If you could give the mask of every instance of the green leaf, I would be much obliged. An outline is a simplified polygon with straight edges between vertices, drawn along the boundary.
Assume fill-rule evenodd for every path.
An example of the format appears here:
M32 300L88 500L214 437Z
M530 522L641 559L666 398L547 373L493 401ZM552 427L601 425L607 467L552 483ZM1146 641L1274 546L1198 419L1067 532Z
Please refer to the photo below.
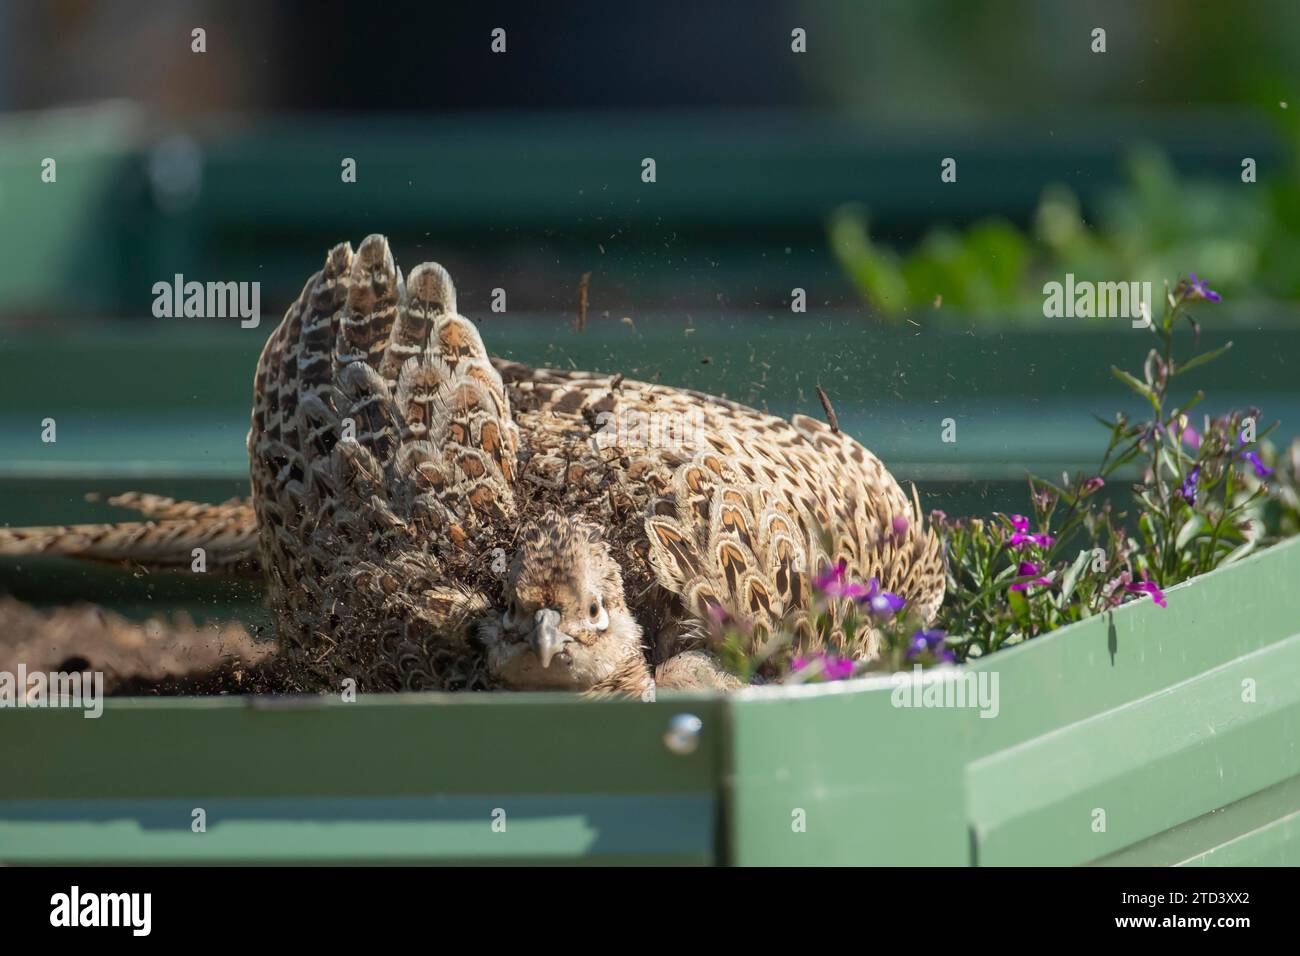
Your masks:
M897 255L890 250L874 244L870 238L865 211L860 207L844 207L833 213L829 233L831 250L847 271L861 292L882 315L895 318L912 305L907 282L902 272Z
M1175 374L1182 374L1190 371L1219 357L1232 348L1233 343L1230 341L1222 347L1196 356L1183 363L1176 368Z
M1176 548L1180 550L1186 546L1188 542L1194 538L1204 525L1204 518L1199 514L1193 513L1178 531L1175 542Z
M1244 543L1235 549L1220 562L1220 566L1232 563L1249 554L1256 547L1256 540L1253 539Z
M1114 376L1144 398L1158 411L1159 407L1157 398L1153 390L1134 376L1116 366L1112 366L1111 371Z
M1028 619L1028 604L1023 591L1008 591L1008 602L1017 620L1023 622Z
M1080 574L1091 558L1091 553L1087 550L1081 550L1078 556L1063 576L1059 606L1064 607L1072 594Z
M1198 390L1192 398L1183 406L1178 410L1180 414L1185 414L1191 409L1204 400L1205 394L1202 390Z

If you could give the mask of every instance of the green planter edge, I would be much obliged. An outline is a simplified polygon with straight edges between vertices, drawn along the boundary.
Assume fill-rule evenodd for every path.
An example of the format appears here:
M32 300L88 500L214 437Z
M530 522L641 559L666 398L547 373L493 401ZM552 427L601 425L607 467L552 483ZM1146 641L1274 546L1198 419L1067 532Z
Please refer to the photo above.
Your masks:
M838 685L754 689L731 696L662 695L658 702L598 701L563 695L376 695L350 702L320 698L110 699L98 720L72 710L17 709L0 713L0 761L23 770L0 779L0 863L282 862L536 862L805 864L1296 864L1300 853L1300 540L1292 540L1169 590L1166 610L1143 600L949 672L945 680L998 680L998 715L987 719L975 708L895 707L899 679L887 676ZM691 753L665 745L669 723L682 712L699 716L703 728ZM207 827L194 831L199 808Z

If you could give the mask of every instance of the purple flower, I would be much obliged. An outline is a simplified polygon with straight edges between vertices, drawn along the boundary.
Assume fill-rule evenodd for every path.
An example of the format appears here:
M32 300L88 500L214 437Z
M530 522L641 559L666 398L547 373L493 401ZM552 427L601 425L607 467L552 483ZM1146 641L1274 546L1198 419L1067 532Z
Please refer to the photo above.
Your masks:
M892 526L893 534L898 537L902 537L907 534L909 527L908 519L904 516L897 516L892 519Z
M938 629L920 629L915 632L910 642L907 657L910 660L927 652L935 654L941 661L952 662L956 658L951 651L946 648L945 644L946 632Z
M816 578L814 582L815 588L830 597L835 598L847 598L853 600L863 600L871 597L868 588L860 583L846 581L846 560L842 558L833 568L829 568Z
M1011 585L1010 590L1017 591L1024 591L1034 585L1049 585L1053 582L1049 578L1040 576L1030 581L1019 582ZM1019 564L1018 571L1018 576L1022 577L1038 575L1041 570L1040 565L1032 562L1024 561Z
M1099 476L1095 476L1086 480L1082 485L1081 494L1085 496L1093 493L1106 485L1104 479Z
M1208 280L1199 280L1194 272L1189 274L1189 278L1184 284L1183 299L1202 299L1212 302L1221 302L1221 296L1208 287Z
M1163 608L1167 607L1167 602L1164 594L1155 582L1150 581L1144 572L1142 581L1125 585L1125 590L1131 593L1144 593L1149 594L1157 605Z
M874 577L868 581L868 592L864 597L859 599L860 603L865 603L872 614L882 616L896 614L904 608L906 601L898 595L881 590L878 579Z
M1255 451L1241 451L1240 458L1247 460L1251 463L1257 477L1261 479L1265 479L1274 474L1275 469L1266 466Z
M1200 469L1199 464L1194 466L1182 483L1177 494L1186 500L1189 506L1196 505L1197 489Z

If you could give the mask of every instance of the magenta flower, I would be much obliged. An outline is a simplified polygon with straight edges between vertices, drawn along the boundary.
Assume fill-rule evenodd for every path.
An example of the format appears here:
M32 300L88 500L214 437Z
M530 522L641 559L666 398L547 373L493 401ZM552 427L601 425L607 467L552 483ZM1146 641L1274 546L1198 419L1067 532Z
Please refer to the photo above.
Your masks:
M829 568L814 580L814 587L829 597L836 598L845 598L857 601L868 599L871 595L869 589L861 583L846 581L846 560L842 558L833 568Z
M897 516L892 519L892 524L893 534L898 537L902 537L907 534L909 527L908 519L904 516Z
M855 663L852 659L829 654L825 650L819 652L811 659L801 656L792 659L790 668L791 672L797 672L810 668L815 662L819 667L818 673L813 678L819 677L829 680L839 680L851 677L855 667Z
M714 631L720 631L730 616L720 604L710 601L707 606L707 613Z
M1081 491L1082 495L1088 495L1093 493L1106 485L1104 479L1099 476L1095 476L1086 480L1083 484Z
M1035 585L1049 585L1053 582L1049 578L1040 576L1028 581L1019 582L1011 585L1010 590L1017 591L1024 591ZM1041 570L1041 566L1033 562L1024 561L1019 564L1018 571L1018 576L1023 577L1038 575Z
M837 657L828 655L824 662L823 673L828 680L837 680L846 679L852 676L855 664L850 658Z
M1022 515L1011 515L1011 521L1014 530L1009 543L1012 547L1023 548L1027 543L1032 543L1044 548L1049 547L1054 543L1054 538L1049 535L1028 533L1029 523L1028 518Z
M1162 608L1167 607L1167 602L1164 594L1155 582L1150 581L1144 571L1143 578L1140 582L1127 584L1124 589L1130 593L1149 594L1155 603Z
M859 599L860 603L865 603L872 614L880 616L886 616L898 613L904 608L906 601L900 596L890 592L882 591L877 578L873 577L868 582L868 592L863 598Z
M1240 453L1240 458L1247 460L1251 463L1257 477L1261 479L1267 478L1273 474L1275 470L1266 466L1262 461L1256 452L1247 450Z

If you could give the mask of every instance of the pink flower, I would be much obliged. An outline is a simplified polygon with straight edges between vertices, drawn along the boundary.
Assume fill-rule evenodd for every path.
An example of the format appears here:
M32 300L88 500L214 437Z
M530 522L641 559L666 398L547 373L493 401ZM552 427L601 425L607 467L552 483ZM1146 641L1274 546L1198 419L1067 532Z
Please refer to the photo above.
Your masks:
M837 680L846 679L852 676L854 669L854 662L848 658L839 658L832 656L827 656L823 668L823 673L828 680Z
M1155 582L1150 581L1144 571L1143 578L1140 582L1127 584L1124 589L1131 593L1145 593L1150 595L1155 603L1162 608L1167 607L1167 602L1164 594Z
M1032 543L1044 548L1049 547L1054 543L1054 538L1046 534L1036 534L1028 533L1029 519L1022 515L1012 515L1010 519L1014 530L1009 542L1012 547L1022 548L1027 544Z
M710 601L707 607L707 613L712 624L715 629L721 628L728 618L728 614L720 604Z
M814 580L814 587L829 597L836 598L846 598L857 601L869 598L871 593L867 586L857 582L847 582L846 577L846 560L842 558L833 568L829 568Z
M808 679L842 680L852 676L856 663L851 659L830 654L823 650L818 652L812 659L801 656L794 658L791 662L790 669L792 673L808 669L816 665L818 670Z

